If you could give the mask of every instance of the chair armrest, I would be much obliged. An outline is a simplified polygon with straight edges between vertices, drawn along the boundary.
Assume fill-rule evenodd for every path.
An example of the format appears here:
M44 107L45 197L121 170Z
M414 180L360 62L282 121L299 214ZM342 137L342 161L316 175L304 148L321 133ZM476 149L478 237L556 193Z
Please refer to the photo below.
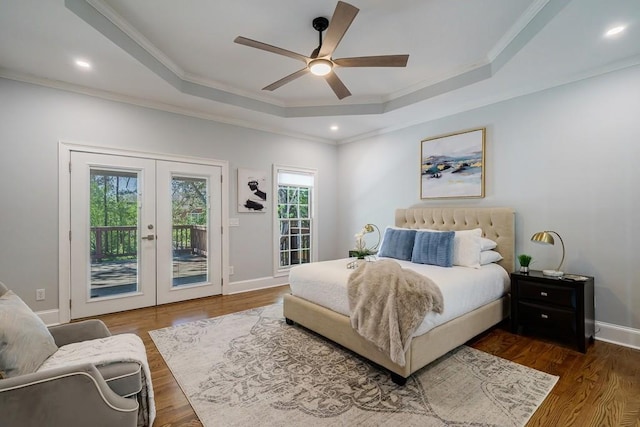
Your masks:
M57 346L59 347L71 343L106 337L111 335L110 331L102 321L95 319L49 327L49 330L53 337Z
M88 363L59 368L0 380L0 414L2 414L2 425L7 427L56 426L98 426L102 427L117 426L136 426L137 422L138 404L136 400L121 397L110 389L94 365Z

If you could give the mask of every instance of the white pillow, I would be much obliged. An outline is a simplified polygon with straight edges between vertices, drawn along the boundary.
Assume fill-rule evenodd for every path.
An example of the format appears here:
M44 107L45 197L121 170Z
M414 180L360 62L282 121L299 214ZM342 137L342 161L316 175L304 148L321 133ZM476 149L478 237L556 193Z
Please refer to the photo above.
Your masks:
M494 249L498 246L496 242L492 240L487 238L481 237L481 251L485 251Z
M482 229L479 228L471 230L456 231L454 239L454 247L453 264L456 265L476 268L480 268L480 261L481 245L480 241L482 233Z
M480 265L484 265L497 262L503 259L503 258L499 252L492 250L485 250L487 251L482 251L480 254Z

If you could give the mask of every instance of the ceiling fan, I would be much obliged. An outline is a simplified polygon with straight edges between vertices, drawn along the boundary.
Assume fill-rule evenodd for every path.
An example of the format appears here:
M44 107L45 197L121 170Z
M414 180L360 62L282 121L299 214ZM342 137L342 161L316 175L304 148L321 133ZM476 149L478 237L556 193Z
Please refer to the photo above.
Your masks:
M332 55L360 9L339 0L330 22L324 17L315 18L312 22L313 28L319 32L319 46L313 51L309 57L284 49L240 36L236 38L233 42L296 59L305 63L305 67L263 88L263 90L272 91L310 72L316 75L323 76L338 98L342 99L352 94L334 72L334 67L406 67L409 55L387 55L333 59ZM324 42L321 34L327 30Z

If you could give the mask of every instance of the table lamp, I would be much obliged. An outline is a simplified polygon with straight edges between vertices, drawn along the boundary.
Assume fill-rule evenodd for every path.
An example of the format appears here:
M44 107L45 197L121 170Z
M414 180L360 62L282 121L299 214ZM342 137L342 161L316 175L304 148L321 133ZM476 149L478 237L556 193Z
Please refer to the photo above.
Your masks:
M377 231L377 239L376 244L371 248L372 252L377 250L380 243L381 238L381 234L379 228L374 224L368 223L363 227L363 231L367 233L372 233L373 231Z
M531 241L537 243L554 245L555 241L551 233L555 234L559 238L562 245L562 258L560 264L556 270L542 270L543 275L554 277L562 277L563 273L561 269L565 256L565 246L563 241L561 237L557 232L553 231L544 231L542 232L537 232L531 237Z

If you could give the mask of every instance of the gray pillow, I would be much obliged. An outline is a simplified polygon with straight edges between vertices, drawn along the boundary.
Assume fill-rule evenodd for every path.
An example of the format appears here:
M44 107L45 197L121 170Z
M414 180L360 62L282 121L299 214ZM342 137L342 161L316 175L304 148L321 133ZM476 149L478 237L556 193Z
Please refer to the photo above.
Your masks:
M0 371L4 371L4 376L8 378L35 372L49 356L56 352L58 348L52 336L43 322L14 292L10 290L0 297Z

